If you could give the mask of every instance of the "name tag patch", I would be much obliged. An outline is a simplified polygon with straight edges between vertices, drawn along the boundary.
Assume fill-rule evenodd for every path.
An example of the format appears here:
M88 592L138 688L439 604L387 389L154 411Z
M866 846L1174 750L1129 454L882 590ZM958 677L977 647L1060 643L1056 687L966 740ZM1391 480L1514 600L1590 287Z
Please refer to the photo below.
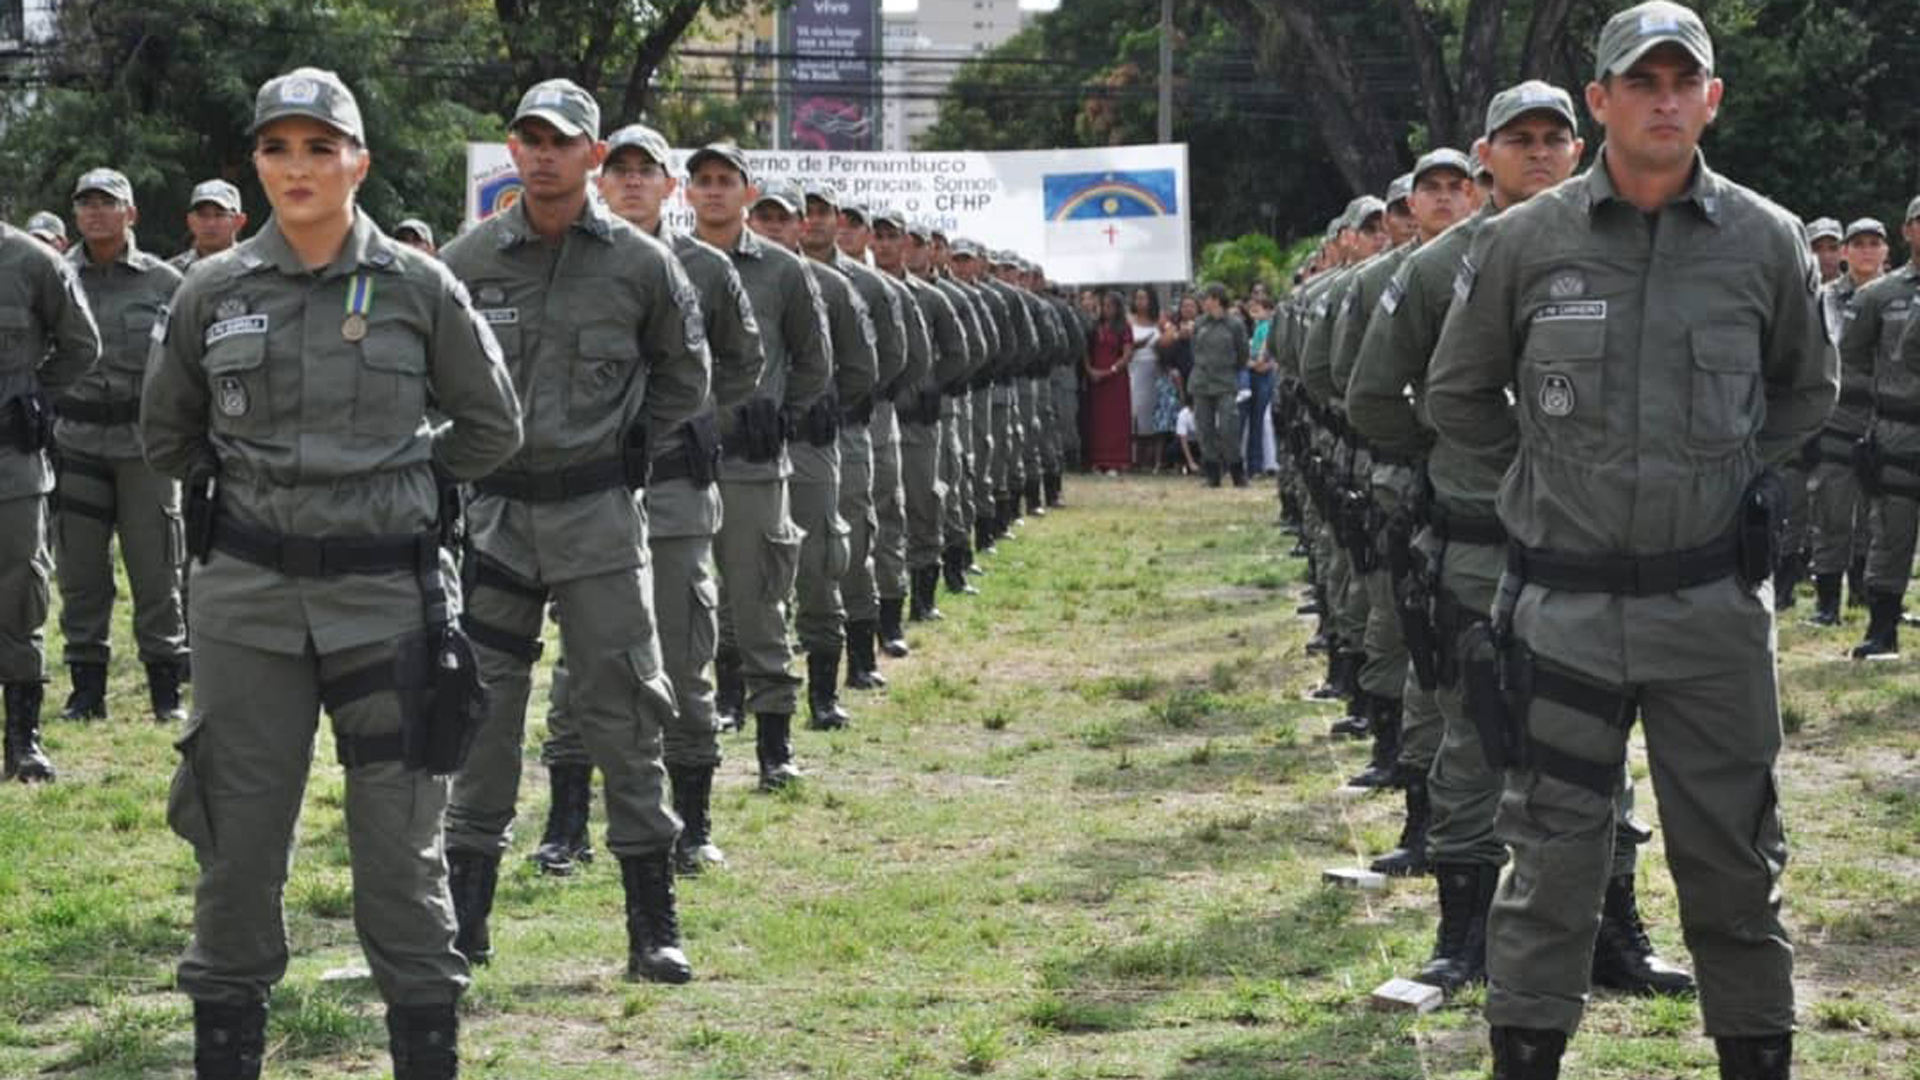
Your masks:
M210 325L205 333L204 344L210 347L231 336L246 334L265 334L270 326L268 316L264 314L250 314L218 321Z
M1536 310L1532 322L1568 321L1573 320L1604 320L1607 316L1607 301L1572 301L1546 304Z
M489 309L480 309L479 313L486 323L492 325L508 325L517 324L519 315L518 308L491 308Z

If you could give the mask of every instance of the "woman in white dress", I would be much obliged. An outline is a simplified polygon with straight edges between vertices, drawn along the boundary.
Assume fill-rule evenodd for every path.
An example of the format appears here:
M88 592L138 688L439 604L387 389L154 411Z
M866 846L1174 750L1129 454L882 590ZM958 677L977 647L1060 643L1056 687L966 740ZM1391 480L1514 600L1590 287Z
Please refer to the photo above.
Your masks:
M1133 463L1136 469L1156 464L1152 456L1156 450L1158 432L1155 425L1156 383L1158 375L1158 356L1155 348L1159 334L1159 307L1157 298L1151 290L1143 286L1133 292L1129 315L1134 348L1128 364L1133 438Z

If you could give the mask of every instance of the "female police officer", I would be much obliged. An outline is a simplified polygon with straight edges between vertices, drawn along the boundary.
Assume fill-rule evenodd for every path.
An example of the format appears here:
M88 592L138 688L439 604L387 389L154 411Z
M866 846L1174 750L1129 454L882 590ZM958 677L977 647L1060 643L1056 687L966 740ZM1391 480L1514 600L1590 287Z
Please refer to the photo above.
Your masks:
M193 938L179 967L178 984L194 1001L197 1078L258 1077L268 993L288 964L281 900L320 707L330 713L347 782L345 811L354 882L356 928L384 999L397 1079L455 1076L455 1001L467 983L467 966L456 951L440 829L451 765L416 755L423 672L447 651L414 647L447 620L437 538L438 479L483 476L519 446L519 409L493 337L472 312L465 290L436 262L385 236L354 203L370 164L358 106L334 74L305 67L265 83L255 100L254 162L274 214L254 238L199 265L160 327L140 414L146 452L156 469L189 481L197 693L168 807L170 825L194 846L200 868Z

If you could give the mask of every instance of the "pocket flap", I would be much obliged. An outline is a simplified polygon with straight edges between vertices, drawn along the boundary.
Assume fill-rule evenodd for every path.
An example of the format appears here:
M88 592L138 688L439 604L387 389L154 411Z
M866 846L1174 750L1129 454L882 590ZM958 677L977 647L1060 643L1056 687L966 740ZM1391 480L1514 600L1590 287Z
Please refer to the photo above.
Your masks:
M361 344L362 361L368 368L412 375L424 374L427 366L424 342L412 328L400 321L373 324Z
M631 329L613 325L583 327L579 332L579 352L582 357L597 361L634 361L640 357L639 345Z
M29 327L31 323L29 312L25 307L0 305L0 331L12 331L23 330Z
M1697 368L1708 371L1735 373L1758 373L1761 368L1758 335L1743 326L1698 326L1689 331L1694 362Z

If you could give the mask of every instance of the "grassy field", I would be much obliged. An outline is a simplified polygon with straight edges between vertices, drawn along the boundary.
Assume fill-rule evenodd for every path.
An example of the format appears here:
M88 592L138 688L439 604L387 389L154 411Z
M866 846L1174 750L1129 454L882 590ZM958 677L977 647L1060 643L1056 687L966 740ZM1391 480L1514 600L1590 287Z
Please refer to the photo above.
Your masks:
M806 784L776 797L752 794L752 741L729 735L714 816L733 868L682 886L682 922L698 982L680 989L624 985L618 869L603 861L571 880L540 879L524 863L545 812L545 779L530 751L521 829L497 898L494 965L479 972L464 1007L465 1076L510 1078L1143 1078L1197 1080L1477 1077L1486 1069L1477 992L1421 1019L1368 1011L1367 991L1425 959L1433 932L1430 882L1403 882L1383 898L1322 887L1319 871L1389 847L1398 829L1398 798L1335 799L1366 750L1321 739L1330 710L1299 700L1321 669L1301 648L1310 626L1292 614L1299 571L1264 491L1200 493L1183 480L1070 481L1068 509L1032 523L988 558L982 597L944 599L945 622L912 630L913 658L886 664L887 692L851 696L852 730L797 738ZM0 788L0 1077L178 1077L190 1075L189 1005L170 985L189 927L193 857L163 824L171 733L149 721L123 614L110 723L47 725L60 783ZM1820 633L1783 625L1790 748L1780 767L1794 859L1785 886L1799 953L1801 1078L1920 1077L1920 685L1911 662L1853 664L1837 657L1861 632L1857 610L1844 628ZM379 1076L386 1072L381 1003L357 966L338 769L322 736L286 904L295 962L272 1003L270 1076ZM1714 1059L1691 1002L1598 998L1567 1062L1569 1078L1708 1077ZM1662 952L1684 960L1668 876L1656 843L1644 861L1642 896ZM66 693L64 676L49 688L50 711Z

